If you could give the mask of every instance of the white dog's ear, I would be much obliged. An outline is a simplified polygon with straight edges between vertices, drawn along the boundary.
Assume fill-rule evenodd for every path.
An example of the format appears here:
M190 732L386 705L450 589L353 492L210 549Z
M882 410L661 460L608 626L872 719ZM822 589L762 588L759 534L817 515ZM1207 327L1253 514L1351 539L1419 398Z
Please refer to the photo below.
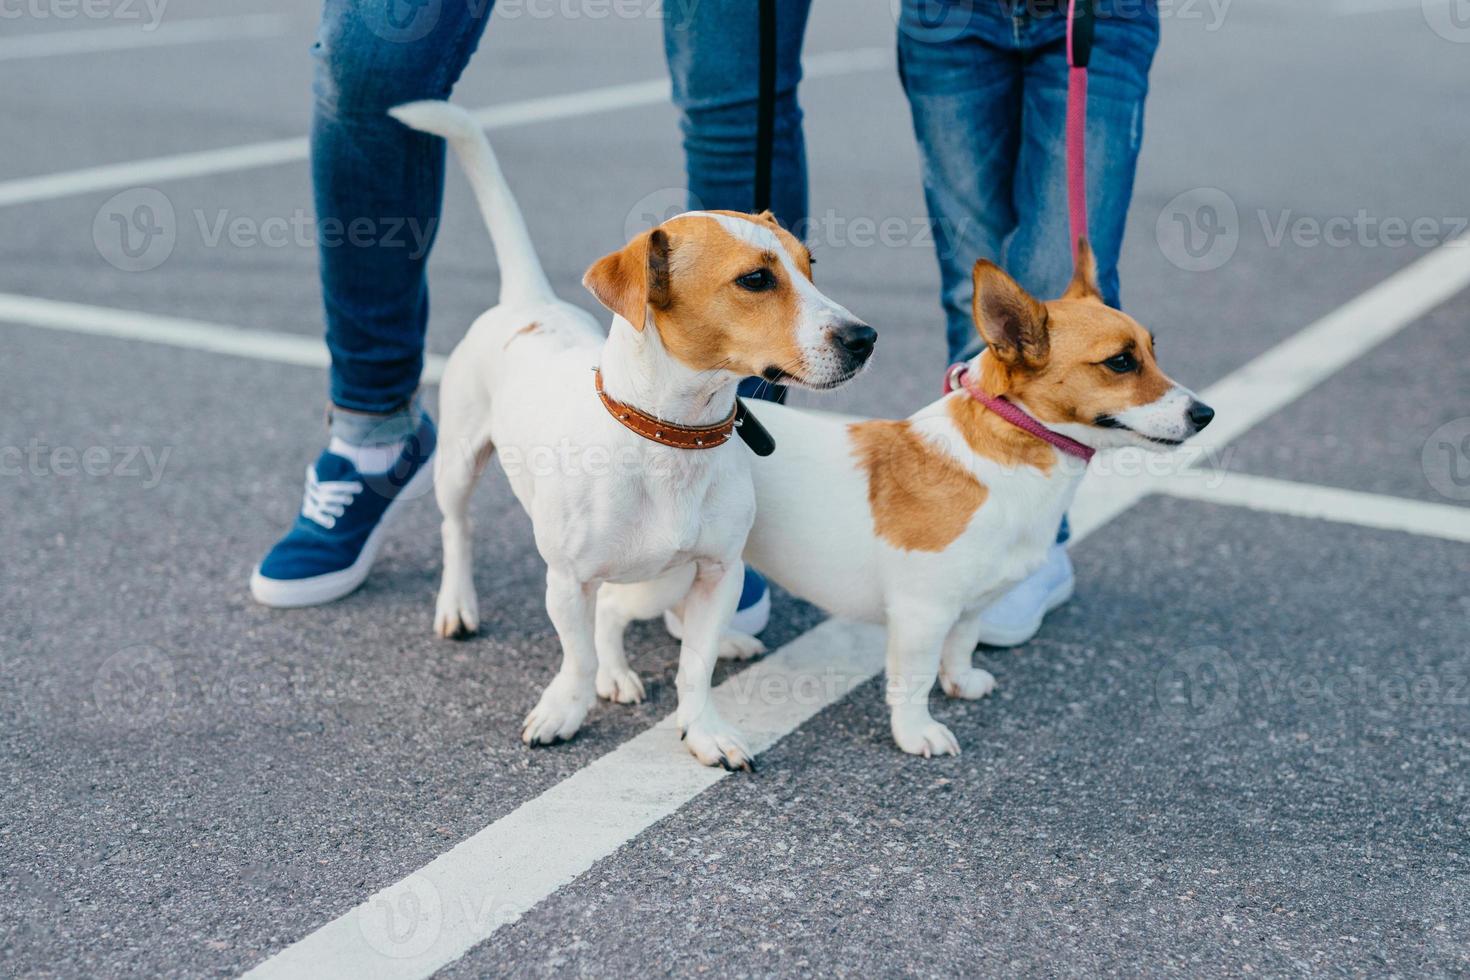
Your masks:
M1040 369L1049 359L1048 313L1045 306L1023 289L1015 280L993 263L983 259L977 261L973 269L973 314L977 330L996 358L1007 366Z
M636 237L621 249L602 257L591 266L583 277L583 285L607 308L630 323L639 331L644 330L648 306L658 309L666 308L670 301L669 266L670 243L667 233L658 227Z
M1066 299L1085 299L1103 302L1099 284L1096 258L1085 235L1078 237L1074 254L1074 276L1061 298Z

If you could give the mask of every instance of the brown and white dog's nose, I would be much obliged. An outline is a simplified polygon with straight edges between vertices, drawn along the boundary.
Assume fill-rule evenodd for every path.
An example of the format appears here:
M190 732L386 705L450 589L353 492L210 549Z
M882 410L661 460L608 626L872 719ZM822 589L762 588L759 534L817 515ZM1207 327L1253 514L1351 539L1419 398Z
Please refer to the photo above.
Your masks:
M845 323L833 329L832 336L848 353L858 360L864 360L871 355L876 341L877 333L872 327L860 322Z
M1204 429L1212 420L1215 414L1214 410L1206 404L1197 400L1192 400L1188 408L1186 414L1196 432Z

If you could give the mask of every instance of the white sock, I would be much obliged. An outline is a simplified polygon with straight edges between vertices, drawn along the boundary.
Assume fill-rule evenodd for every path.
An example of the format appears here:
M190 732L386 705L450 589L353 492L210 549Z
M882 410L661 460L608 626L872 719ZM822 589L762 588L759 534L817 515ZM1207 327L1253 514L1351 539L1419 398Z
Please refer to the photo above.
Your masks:
M370 475L386 473L397 461L403 450L405 441L401 441L390 444L380 444L364 446L358 446L347 443L339 437L334 436L330 439L328 450L332 454L344 457L352 463L359 473Z

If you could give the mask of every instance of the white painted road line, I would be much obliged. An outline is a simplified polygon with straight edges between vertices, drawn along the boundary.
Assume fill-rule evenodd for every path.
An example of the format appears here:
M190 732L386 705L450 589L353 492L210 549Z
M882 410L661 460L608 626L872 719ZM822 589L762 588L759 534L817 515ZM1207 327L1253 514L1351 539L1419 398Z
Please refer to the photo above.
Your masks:
M1338 0L1333 6L1333 14L1339 17L1360 15L1412 9L1421 11L1430 6L1442 6L1452 3L1457 3L1461 0Z
M0 293L0 320L31 327L167 345L194 350L307 367L326 368L330 363L327 349L321 339L293 334L238 328L196 320L68 302ZM444 358L438 355L427 355L423 378L425 384L436 383L442 374Z
M1216 420L1193 442L1206 451L1216 450L1270 416L1379 344L1470 286L1470 235L1446 243L1281 343L1208 389L1206 400L1216 409Z
M160 22L151 26L142 21L97 28L58 31L16 36L0 39L0 62L68 55L220 41L231 41L278 36L287 32L291 22L287 16L274 14L249 15Z
M1462 237L1440 246L1351 301L1251 361L1200 394L1216 411L1215 422L1178 455L1181 462L1220 457L1224 446L1292 402L1348 364L1460 292L1470 287L1470 237ZM1074 537L1082 538L1129 507L1153 488L1150 480L1124 474L1142 471L1142 466L1127 467L1117 457L1088 473L1071 514Z
M679 741L671 716L510 813L425 866L252 969L245 977L361 980L365 978L421 978L452 962L648 828L730 774L696 764ZM742 731L755 752L763 752L819 712L879 673L884 659L884 633L879 627L829 620L720 685L713 696L723 716Z
M152 186L162 182L304 161L308 154L307 139L299 137L161 157L0 182L0 206L11 206L118 188ZM488 130L526 124L573 118L617 110L666 103L670 97L669 81L665 78L493 105L474 112L475 118ZM834 77L891 67L894 57L889 49L863 48L808 56L803 65L806 78Z
M1219 480L1202 478L1214 475L1197 472L1186 477L1160 482L1156 488L1160 493L1181 498L1297 517L1311 518L1470 543L1470 508L1236 473L1222 474Z

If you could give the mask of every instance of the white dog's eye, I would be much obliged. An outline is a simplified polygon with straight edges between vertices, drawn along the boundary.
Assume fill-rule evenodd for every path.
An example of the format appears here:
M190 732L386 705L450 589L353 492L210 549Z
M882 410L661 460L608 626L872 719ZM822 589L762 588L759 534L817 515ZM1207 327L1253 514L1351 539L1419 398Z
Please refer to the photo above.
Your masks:
M776 286L776 279L772 272L765 268L759 268L736 278L735 283L743 289L754 292L766 291Z

